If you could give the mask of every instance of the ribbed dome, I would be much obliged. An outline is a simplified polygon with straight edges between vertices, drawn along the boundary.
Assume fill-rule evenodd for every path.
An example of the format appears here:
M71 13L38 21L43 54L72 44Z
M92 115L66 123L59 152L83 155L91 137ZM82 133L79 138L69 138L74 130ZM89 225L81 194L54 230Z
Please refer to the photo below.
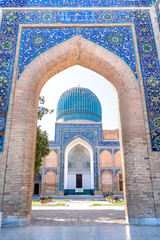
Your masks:
M88 89L86 88L76 87L68 90L63 93L60 98L58 102L56 114L56 120L61 122L66 121L88 121L101 122L101 105L98 99L94 93Z

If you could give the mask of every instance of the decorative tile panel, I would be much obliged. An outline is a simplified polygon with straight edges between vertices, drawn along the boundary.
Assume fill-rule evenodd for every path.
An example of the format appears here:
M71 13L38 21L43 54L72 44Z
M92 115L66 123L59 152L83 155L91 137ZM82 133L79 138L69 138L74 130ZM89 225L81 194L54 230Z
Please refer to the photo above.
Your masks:
M131 28L126 26L121 27L88 27L90 28L85 27L81 28L77 27L59 28L25 28L22 30L21 47L19 59L19 70L18 77L28 64L32 61L39 55L45 51L75 36L79 36L84 38L95 43L104 48L114 53L127 63L137 77L136 62L134 51L133 41Z
M119 7L138 6L136 7L145 6L150 6L152 5L152 1L150 0L142 0L138 1L134 0L111 0L105 1L107 0L2 0L1 2L1 6L4 7L77 7L109 7L113 6L115 7Z
M18 30L19 24L50 24L61 23L70 24L75 23L88 24L92 24L92 27L68 27L60 28L52 26L49 28L28 27L22 30L22 46L20 51L19 72L20 75L27 65L36 57L43 52L66 40L78 35L113 52L123 59L130 67L137 77L135 54L131 29L128 25L129 23L133 23L135 27L139 53L144 86L150 131L152 150L155 151L160 151L160 110L160 93L159 64L149 12L147 11L139 11L119 10L115 11L77 10L63 10L59 11L49 10L32 10L22 11L3 11L3 14L0 39L0 125L0 151L2 152L3 148L10 93L12 80L12 76L14 65L15 52L17 41ZM6 6L10 6L16 4L15 6L20 6L22 2L27 7L28 2L21 1L5 1ZM93 23L104 24L115 24L115 26L103 27L104 26L94 27ZM125 22L127 26L121 26L117 24L124 24ZM113 145L118 146L119 143L114 142ZM25 49L23 42L26 41ZM4 6L4 1L2 1L2 6ZM126 6L130 2L126 1ZM142 4L138 0L137 4ZM99 145L103 146L104 142ZM25 52L27 48L29 52Z

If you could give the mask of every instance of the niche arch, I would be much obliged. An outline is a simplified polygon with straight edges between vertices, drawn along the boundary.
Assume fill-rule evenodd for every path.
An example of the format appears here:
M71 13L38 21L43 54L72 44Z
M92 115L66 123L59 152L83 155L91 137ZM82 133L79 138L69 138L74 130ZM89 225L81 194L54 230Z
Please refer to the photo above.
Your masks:
M49 171L45 174L44 181L44 189L45 195L51 194L49 195L55 194L55 193L57 189L57 176L53 171Z
M104 168L109 167L111 167L112 169L113 165L113 161L112 154L107 150L105 150L101 152L100 157L100 167Z
M75 139L70 142L67 146L65 150L64 163L64 189L66 189L69 187L67 186L68 180L68 159L69 153L75 146L80 145L87 149L89 153L90 157L90 172L91 176L90 183L91 189L94 189L94 170L93 157L94 155L92 146L86 141L79 137Z
M101 176L101 182L102 192L113 192L114 185L113 182L113 174L107 170L103 172Z

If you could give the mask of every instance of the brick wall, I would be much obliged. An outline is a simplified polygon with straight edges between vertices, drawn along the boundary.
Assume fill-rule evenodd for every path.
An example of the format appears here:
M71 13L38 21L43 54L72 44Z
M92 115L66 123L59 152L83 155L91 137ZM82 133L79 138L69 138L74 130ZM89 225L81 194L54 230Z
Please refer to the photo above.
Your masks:
M117 129L113 129L115 130L103 130L103 140L119 140L119 130Z

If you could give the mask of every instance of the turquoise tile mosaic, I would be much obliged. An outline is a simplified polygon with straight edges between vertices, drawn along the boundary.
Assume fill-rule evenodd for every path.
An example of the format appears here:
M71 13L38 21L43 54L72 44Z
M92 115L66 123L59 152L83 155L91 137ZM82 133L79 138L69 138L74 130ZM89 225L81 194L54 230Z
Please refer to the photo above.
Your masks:
M56 121L60 121L62 122L72 120L72 121L77 120L82 121L88 121L101 122L102 118L102 114L101 105L99 100L95 94L90 90L86 88L79 87L75 87L70 89L66 91L61 95L57 105L56 112Z
M3 148L9 101L10 92L12 80L12 75L14 66L15 50L17 42L18 28L20 24L30 24L31 26L23 29L22 34L22 38L19 62L19 76L31 61L43 52L66 40L78 35L101 46L118 55L121 59L127 63L137 77L136 61L131 28L128 24L127 26L121 25L125 23L130 24L130 23L134 24L136 32L141 68L146 99L146 103L148 115L148 120L150 129L151 145L153 151L160 151L160 93L159 64L149 11L145 10L134 10L136 11L128 10L105 11L99 10L38 10L12 11L3 11L1 26L0 43L0 128L0 151L2 152ZM54 27L55 23L70 24L75 23L88 24L92 24L91 27L66 27L62 28ZM53 24L49 27L42 28L32 27L33 22L35 24ZM116 24L111 26L105 26L94 27L92 23L103 24ZM6 1L6 3L13 3L13 1Z
M125 6L150 6L152 5L152 1L150 0L142 0L138 1L134 0L107 0L109 1L103 0L2 0L1 2L1 6L4 7L102 7L115 6L120 7Z

